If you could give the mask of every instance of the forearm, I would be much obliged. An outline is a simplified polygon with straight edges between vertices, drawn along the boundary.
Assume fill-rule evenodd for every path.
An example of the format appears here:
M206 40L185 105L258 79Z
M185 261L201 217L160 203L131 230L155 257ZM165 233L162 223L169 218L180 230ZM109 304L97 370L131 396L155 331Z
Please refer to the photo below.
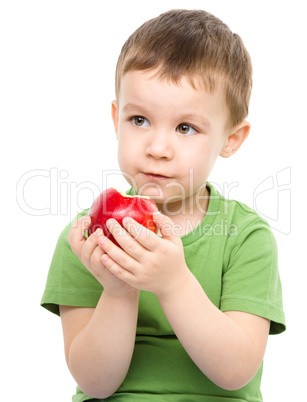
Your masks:
M213 305L194 276L190 274L186 283L181 291L159 299L160 303L169 322L181 343L194 362L204 374L220 387L228 389L240 388L253 377L261 364L253 343L247 333L233 320Z
M137 291L123 297L113 296L106 293L103 293L90 320L83 330L77 335L73 341L69 350L68 361L69 368L73 376L80 387L85 393L93 397L100 398L104 398L114 393L123 381L127 373L130 363L134 347L137 321L139 292Z

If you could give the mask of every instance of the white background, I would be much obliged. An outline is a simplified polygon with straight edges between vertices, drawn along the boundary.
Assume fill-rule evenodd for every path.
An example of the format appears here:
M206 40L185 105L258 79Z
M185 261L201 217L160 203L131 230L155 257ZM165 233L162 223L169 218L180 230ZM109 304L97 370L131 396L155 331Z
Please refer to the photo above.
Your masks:
M221 1L165 0L161 2L127 1L115 2L67 0L39 1L12 1L0 2L0 117L1 143L1 257L1 353L2 379L1 400L31 399L36 402L70 401L75 385L65 364L60 319L39 306L54 248L60 231L78 211L90 205L96 192L110 184L104 172L118 169L116 158L116 142L110 114L110 103L114 96L114 69L119 51L126 38L144 21L172 8L202 8L218 16L242 37L252 57L254 69L254 86L249 117L252 127L250 136L239 152L229 160L219 159L210 179L223 189L228 188L229 197L241 200L264 214L272 225L279 247L280 272L283 284L285 310L288 329L284 334L270 337L265 360L262 390L265 402L303 401L305 397L306 324L303 306L306 276L306 217L306 151L306 26L304 1ZM113 180L125 189L126 184L113 174Z

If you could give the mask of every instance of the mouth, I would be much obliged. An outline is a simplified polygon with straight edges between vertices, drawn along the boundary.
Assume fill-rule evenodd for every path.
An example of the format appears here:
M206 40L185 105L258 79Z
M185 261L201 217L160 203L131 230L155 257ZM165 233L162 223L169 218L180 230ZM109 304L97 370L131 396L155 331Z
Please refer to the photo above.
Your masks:
M147 178L154 180L154 179L157 180L169 179L172 177L163 175L157 173L149 172L144 172L144 174L145 174Z

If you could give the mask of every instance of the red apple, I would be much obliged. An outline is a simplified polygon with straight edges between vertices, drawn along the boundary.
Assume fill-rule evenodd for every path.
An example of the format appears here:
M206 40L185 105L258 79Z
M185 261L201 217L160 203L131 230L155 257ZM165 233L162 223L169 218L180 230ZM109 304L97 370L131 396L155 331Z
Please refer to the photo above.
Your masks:
M119 246L115 239L111 234L106 225L107 219L114 218L121 225L124 217L129 216L142 225L154 232L156 232L156 226L152 218L153 212L158 211L158 209L154 201L149 196L131 196L121 192L111 187L100 194L95 200L89 212L89 215L91 219L91 224L88 230L88 235L94 233L100 227L103 231L105 236L112 240L115 244Z

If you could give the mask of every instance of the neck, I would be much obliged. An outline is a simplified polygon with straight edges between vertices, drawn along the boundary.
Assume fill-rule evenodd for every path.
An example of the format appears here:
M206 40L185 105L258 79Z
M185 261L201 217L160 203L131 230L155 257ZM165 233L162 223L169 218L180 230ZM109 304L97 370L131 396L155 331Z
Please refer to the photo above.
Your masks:
M167 203L157 204L159 211L163 214L169 216L174 223L178 229L178 235L182 236L192 230L201 223L207 211L209 203L209 190L205 187L200 194L193 194L189 197Z

